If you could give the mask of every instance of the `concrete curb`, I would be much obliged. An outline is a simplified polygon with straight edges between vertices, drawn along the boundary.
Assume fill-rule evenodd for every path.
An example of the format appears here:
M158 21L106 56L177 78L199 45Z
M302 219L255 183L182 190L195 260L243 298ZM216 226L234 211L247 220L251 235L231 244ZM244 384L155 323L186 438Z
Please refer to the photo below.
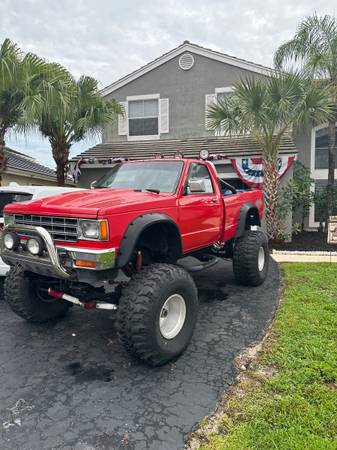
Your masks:
M321 256L328 256L332 255L333 256L337 256L337 250L329 252L330 251L299 251L279 250L273 250L272 253L274 255L302 255Z
M284 262L320 262L337 263L337 253L334 252L330 254L331 253L325 252L328 254L321 254L321 252L301 252L303 253L298 252L276 253L273 252L271 256L277 263Z

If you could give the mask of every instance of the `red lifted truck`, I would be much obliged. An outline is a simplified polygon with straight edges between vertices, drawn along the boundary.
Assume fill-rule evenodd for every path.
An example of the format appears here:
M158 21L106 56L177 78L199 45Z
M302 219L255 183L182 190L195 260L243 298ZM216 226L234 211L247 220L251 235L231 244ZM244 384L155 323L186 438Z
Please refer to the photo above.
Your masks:
M239 192L218 177L212 164L206 161L170 158L116 164L96 185L95 189L70 193L39 200L8 205L5 209L5 226L1 239L1 253L3 260L11 266L5 285L5 297L13 311L28 321L40 323L63 316L73 303L87 309L117 310L117 331L120 340L129 351L152 366L162 365L182 353L191 339L197 318L198 306L197 290L189 271L197 271L216 263L219 258L232 258L235 278L239 283L254 286L261 284L266 277L269 259L267 239L259 229L263 209L262 192L256 190ZM187 270L183 258L189 255L197 258L197 264Z

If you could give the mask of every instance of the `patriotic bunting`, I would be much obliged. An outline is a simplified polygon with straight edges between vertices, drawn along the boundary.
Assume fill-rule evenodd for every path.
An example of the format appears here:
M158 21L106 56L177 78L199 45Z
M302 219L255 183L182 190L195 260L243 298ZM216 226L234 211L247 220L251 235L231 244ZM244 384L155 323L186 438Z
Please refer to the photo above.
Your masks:
M237 158L229 158L236 172L241 180L249 186L261 189L263 184L263 161L262 157L241 157ZM287 171L291 166L296 158L296 156L282 156L278 158L278 178L284 176Z

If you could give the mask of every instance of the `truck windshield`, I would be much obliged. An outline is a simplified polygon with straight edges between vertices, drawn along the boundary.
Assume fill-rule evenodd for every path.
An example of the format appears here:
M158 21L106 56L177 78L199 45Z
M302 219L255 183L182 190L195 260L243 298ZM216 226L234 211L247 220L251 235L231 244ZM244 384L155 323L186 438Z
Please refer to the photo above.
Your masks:
M183 161L165 161L160 160L153 161L118 164L114 167L103 177L96 183L95 188L109 188L120 189L127 188L144 191L156 191L166 193L171 193L175 192L179 180L183 165Z

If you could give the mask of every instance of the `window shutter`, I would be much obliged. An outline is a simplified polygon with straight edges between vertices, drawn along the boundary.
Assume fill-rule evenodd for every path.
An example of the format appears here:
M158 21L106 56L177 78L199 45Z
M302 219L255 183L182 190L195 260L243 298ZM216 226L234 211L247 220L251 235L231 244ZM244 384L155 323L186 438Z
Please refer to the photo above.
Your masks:
M205 126L206 130L210 130L210 128L208 125L208 121L207 116L208 108L211 104L215 104L216 102L216 94L206 94L205 97Z
M124 113L123 115L119 115L118 118L118 134L121 135L127 135L128 133L128 105L126 101L124 102L120 102L121 107L122 106Z
M160 133L168 133L169 131L169 99L167 98L162 98L164 99L160 99Z

